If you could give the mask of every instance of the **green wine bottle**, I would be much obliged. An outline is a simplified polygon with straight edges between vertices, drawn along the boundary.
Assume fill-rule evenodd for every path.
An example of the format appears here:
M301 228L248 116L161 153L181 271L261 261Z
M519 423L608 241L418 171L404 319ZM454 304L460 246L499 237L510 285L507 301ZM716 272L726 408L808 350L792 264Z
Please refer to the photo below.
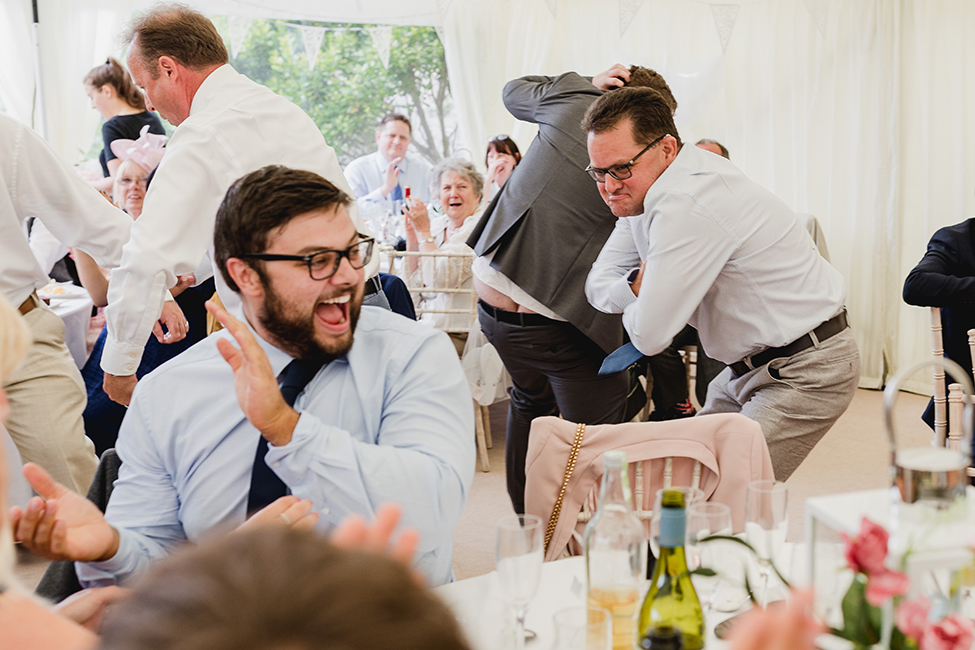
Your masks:
M648 592L642 606L639 621L640 636L646 635L656 626L669 625L680 630L683 636L685 650L699 650L703 648L705 636L704 618L699 599L692 584L685 557L685 508L683 492L676 490L664 490L660 518L659 555Z

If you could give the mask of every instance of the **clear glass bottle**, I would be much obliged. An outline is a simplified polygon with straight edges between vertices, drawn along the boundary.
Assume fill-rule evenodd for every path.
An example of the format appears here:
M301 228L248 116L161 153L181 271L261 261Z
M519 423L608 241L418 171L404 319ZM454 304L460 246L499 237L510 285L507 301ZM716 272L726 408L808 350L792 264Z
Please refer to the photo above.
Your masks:
M641 608L639 626L641 635L646 635L654 628L666 625L679 629L683 635L684 649L689 650L700 650L703 646L705 637L704 618L700 602L692 583L686 561L685 550L685 506L683 493L678 490L665 490L662 499L659 542L660 552L646 597Z
M647 545L643 524L634 513L629 486L625 451L608 451L603 456L604 471L597 510L585 529L584 538L588 605L608 609L613 615L613 650L632 650L638 641L636 620L641 582L645 574Z

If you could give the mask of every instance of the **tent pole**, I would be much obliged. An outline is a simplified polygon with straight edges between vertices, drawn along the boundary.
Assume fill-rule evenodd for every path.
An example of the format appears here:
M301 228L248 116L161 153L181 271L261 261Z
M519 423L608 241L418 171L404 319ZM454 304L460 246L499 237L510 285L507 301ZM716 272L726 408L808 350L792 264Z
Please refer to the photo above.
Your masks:
M45 107L43 97L40 57L39 20L38 7L37 0L32 0L33 17L32 30L32 37L34 49L35 98L34 113L34 122L33 126L43 138L47 139L48 135L47 130L47 123Z

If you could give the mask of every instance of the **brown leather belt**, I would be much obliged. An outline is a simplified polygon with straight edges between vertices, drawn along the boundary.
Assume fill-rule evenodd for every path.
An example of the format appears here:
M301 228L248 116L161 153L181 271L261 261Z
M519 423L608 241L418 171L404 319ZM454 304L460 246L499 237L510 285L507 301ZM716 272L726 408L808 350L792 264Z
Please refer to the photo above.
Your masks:
M19 313L24 317L34 309L36 305L35 303L36 293L32 292L24 302L18 307Z
M739 377L754 369L764 365L775 359L792 356L814 345L813 335L816 341L823 341L839 333L848 327L847 313L845 309L837 315L821 324L810 333L806 334L789 344L778 348L770 348L729 365L735 375Z

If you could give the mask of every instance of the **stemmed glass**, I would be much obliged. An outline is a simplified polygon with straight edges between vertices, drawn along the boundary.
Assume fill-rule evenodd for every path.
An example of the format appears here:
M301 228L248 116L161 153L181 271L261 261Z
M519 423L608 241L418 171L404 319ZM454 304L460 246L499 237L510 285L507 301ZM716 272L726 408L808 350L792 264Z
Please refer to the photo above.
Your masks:
M772 570L772 561L781 555L788 527L787 512L787 486L783 482L771 480L760 480L749 483L747 489L745 537L755 550L762 578L758 604L764 609L767 605L769 580Z
M524 650L525 640L525 617L528 605L534 596L538 587L543 559L543 536L542 521L538 516L526 514L522 515L515 514L503 517L497 525L496 565L501 587L502 596L506 603L514 609L516 616L515 641L515 650Z
M716 571L718 575L710 576L697 575L693 582L700 598L705 599L705 611L710 611L722 580L720 571L723 570L722 552L728 550L726 546L729 542L718 540L702 543L700 541L711 535L733 535L731 511L728 505L715 502L698 502L689 507L686 517L686 540L687 562L690 569L694 570L702 566Z

